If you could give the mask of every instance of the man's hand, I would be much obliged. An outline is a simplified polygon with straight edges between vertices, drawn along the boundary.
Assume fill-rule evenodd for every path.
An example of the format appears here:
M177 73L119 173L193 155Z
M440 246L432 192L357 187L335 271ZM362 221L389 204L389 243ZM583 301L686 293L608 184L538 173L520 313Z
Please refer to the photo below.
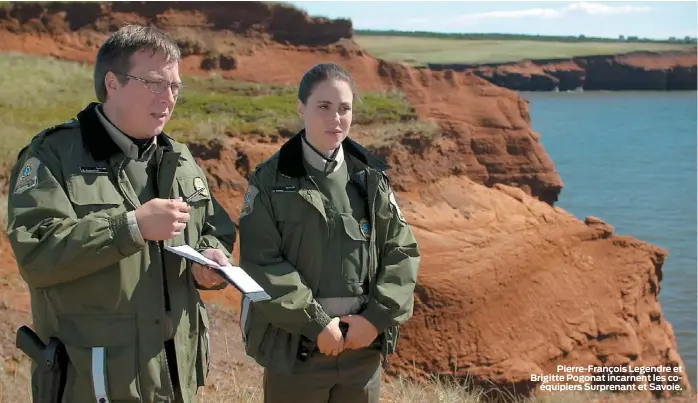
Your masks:
M179 235L186 225L190 218L189 212L190 207L179 199L172 200L168 199L156 199L151 200L144 204L135 211L136 220L144 240L159 241L172 239Z
M358 349L367 347L374 341L378 334L377 329L366 319L362 316L358 315L348 315L340 317L340 320L348 324L348 329L344 346L347 349Z
M206 288L214 287L226 281L224 278L209 268L194 262L192 265L192 274L197 283ZM228 260L224 253L217 249L206 249L200 253L222 266L229 264Z
M317 347L320 352L326 355L338 355L344 348L344 339L341 331L339 327L340 318L335 317L330 322L320 333L317 338Z

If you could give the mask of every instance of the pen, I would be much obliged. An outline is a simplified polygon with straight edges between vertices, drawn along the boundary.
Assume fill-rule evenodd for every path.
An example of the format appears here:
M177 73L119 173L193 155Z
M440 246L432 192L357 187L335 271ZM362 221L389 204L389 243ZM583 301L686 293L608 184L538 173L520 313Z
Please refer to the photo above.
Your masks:
M196 191L196 192L189 196L184 200L185 203L189 203L192 199L201 193L206 189L202 188L201 188Z

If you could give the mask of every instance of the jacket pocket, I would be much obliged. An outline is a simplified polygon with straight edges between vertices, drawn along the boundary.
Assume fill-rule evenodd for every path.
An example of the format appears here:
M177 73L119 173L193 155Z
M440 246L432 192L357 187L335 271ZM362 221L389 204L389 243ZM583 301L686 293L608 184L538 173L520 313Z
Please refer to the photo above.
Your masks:
M203 305L199 305L199 323L198 344L196 364L197 387L205 386L205 382L209 372L210 366L210 360L211 356L210 351L210 330L209 320L206 309Z
M112 208L118 208L125 209L124 204L124 199L106 174L98 175L73 175L69 177L66 182L67 193L70 200L74 206L74 209L79 218L96 211L100 211Z
M347 214L341 214L345 235L342 240L342 269L345 280L349 283L360 283L364 282L366 276L369 263L369 240L371 227L367 220L359 222L352 216Z
M66 394L69 399L82 399L93 396L97 402L102 397L112 401L141 402L139 375L137 326L134 314L79 314L58 316L58 338L65 344L69 358L69 363L66 388Z
M187 204L191 207L190 212L190 220L188 221L184 231L187 234L184 240L193 239L198 239L202 233L206 219L206 213L208 205L211 200L210 192L202 178L198 176L178 176L176 180L179 186L178 196L184 200L188 200Z

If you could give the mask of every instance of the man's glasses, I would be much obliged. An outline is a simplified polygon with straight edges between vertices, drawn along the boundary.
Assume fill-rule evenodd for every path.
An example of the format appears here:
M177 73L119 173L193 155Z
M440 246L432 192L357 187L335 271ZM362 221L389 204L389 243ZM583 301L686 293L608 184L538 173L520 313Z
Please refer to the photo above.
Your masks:
M119 73L122 75L130 79L136 80L144 83L147 88L152 92L156 94L160 94L167 90L169 87L174 97L178 97L179 93L185 86L184 84L176 82L170 82L162 80L150 80L138 77L129 74L123 73Z

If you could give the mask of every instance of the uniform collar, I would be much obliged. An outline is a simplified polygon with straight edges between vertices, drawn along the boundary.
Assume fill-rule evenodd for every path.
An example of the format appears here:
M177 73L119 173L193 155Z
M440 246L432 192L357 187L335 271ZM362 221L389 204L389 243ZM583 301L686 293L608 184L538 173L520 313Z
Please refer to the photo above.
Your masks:
M302 143L304 159L310 166L319 171L327 174L338 171L344 162L344 152L341 143L331 158L323 155L307 141L306 137L302 136L303 141Z
M279 156L278 171L283 175L290 177L302 177L307 175L303 160L303 141L302 137L306 131L302 130L286 142L279 150ZM355 158L373 169L380 171L390 170L390 166L383 162L373 155L365 148L353 140L347 137L341 144L345 160L349 157Z
M97 115L97 110L98 103L91 103L76 115L80 125L81 137L85 146L95 160L106 160L113 156L123 152L111 137ZM173 151L172 139L163 132L156 137L157 144L165 150Z
M139 156L139 147L104 115L102 105L98 105L95 109L97 116L107 133L125 155L134 160L149 160L156 148L156 140L154 137L141 156Z

